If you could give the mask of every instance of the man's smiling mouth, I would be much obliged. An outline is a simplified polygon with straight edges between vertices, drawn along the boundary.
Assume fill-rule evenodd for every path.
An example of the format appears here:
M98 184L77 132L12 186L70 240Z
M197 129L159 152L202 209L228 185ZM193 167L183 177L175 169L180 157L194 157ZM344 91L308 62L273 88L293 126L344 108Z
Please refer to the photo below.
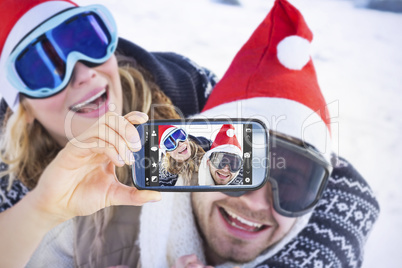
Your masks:
M231 173L227 174L224 174L218 171L216 171L216 172L218 176L219 177L223 179L225 179L229 178L230 174Z
M107 90L105 87L105 89L101 91L95 95L80 103L74 105L70 107L70 110L79 113L88 113L96 110L100 107L106 102L107 98Z
M249 232L253 232L253 233L261 231L269 227L270 226L260 223L258 223L247 220L232 212L221 207L219 207L219 211L228 224L232 226L241 230Z

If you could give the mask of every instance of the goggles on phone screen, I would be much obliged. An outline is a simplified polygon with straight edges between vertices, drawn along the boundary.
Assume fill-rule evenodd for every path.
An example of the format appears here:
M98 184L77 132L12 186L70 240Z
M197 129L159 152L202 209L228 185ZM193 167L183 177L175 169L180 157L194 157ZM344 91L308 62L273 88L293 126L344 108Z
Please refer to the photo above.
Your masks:
M218 170L223 169L227 166L228 166L231 173L233 173L237 172L241 169L243 162L242 158L239 156L235 154L222 152L214 152L210 155L209 159L212 165Z
M176 149L180 141L185 141L187 138L187 133L183 129L179 128L175 130L162 140L161 148L166 150L167 151L172 151Z
M20 93L32 98L46 98L56 94L66 87L71 77L75 65L77 61L81 61L96 65L101 64L108 60L114 52L116 48L118 39L115 22L109 11L104 7L100 5L92 5L85 7L80 7L69 9L52 17L28 34L13 50L8 60L8 78L13 86L18 89Z
M270 150L271 162L268 181L271 183L274 210L285 217L296 217L306 214L311 211L318 202L322 195L332 171L332 164L320 154L313 146L309 145L302 141L282 134L270 131ZM225 194L232 196L240 196L248 192L225 192Z

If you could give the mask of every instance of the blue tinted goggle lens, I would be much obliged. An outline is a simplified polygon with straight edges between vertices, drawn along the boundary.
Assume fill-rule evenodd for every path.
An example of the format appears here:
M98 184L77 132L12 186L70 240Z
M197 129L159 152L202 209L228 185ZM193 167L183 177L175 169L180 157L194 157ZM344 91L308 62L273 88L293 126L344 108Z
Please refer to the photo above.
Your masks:
M105 11L100 15L94 11L85 11L68 17L55 27L48 30L33 40L21 50L16 56L13 62L17 78L25 85L17 87L23 87L21 92L31 97L38 98L43 98L48 97L60 91L62 85L66 86L71 75L73 66L67 66L68 64L75 65L76 61L82 60L96 64L100 64L107 60L111 56L114 51L117 40L117 34L115 29L110 29L112 23L105 23L102 17L107 11ZM63 16L63 13L49 20L49 23L58 16ZM73 53L74 55L70 61L69 59ZM68 73L66 69L71 69Z
M233 173L238 171L241 169L242 165L242 159L240 156L233 154L221 152L215 152L211 154L210 159L211 162L214 167L218 169L223 169L227 166L229 166L229 170Z
M185 141L187 138L187 133L182 129L178 129L176 130L168 136L165 139L163 143L164 146L167 151L171 151L176 149L178 145L179 141Z

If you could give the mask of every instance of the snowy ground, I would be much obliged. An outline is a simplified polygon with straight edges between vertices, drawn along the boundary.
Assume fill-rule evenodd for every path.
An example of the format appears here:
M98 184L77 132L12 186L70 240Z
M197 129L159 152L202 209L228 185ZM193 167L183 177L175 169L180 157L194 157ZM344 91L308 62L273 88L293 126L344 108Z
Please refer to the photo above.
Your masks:
M398 245L402 242L402 188L399 184L402 174L400 163L402 154L402 144L398 138L402 136L402 106L397 104L402 101L402 93L397 90L402 90L402 14L398 14L355 8L351 2L337 0L290 0L294 5L300 9L314 34L313 56L320 84L328 103L332 103L331 108L334 123L332 127L337 149L341 155L350 160L370 183L380 202L382 212L367 244L364 267L402 267L402 256ZM120 29L120 35L133 41L151 51L172 51L180 53L211 69L221 77L227 68L235 54L268 12L273 3L273 0L240 0L241 6L224 5L211 0L168 0L77 0L79 4L101 3L107 6L115 16Z

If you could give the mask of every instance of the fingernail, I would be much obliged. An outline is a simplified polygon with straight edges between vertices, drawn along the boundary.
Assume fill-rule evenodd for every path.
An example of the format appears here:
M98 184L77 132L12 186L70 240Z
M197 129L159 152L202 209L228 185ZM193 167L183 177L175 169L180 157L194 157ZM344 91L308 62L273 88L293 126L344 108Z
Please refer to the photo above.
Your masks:
M148 118L147 114L138 111L130 115L127 119L131 120L138 119L138 117L140 117L144 119L146 122L148 119Z
M146 120L148 120L148 115L147 114L142 112L138 112L138 116L139 115Z
M139 143L140 143L140 139L139 135L135 134L133 135L131 135L128 140L132 143L134 144Z
M133 150L137 150L141 149L142 145L141 146L141 141L137 141L132 143L131 142L131 147Z

